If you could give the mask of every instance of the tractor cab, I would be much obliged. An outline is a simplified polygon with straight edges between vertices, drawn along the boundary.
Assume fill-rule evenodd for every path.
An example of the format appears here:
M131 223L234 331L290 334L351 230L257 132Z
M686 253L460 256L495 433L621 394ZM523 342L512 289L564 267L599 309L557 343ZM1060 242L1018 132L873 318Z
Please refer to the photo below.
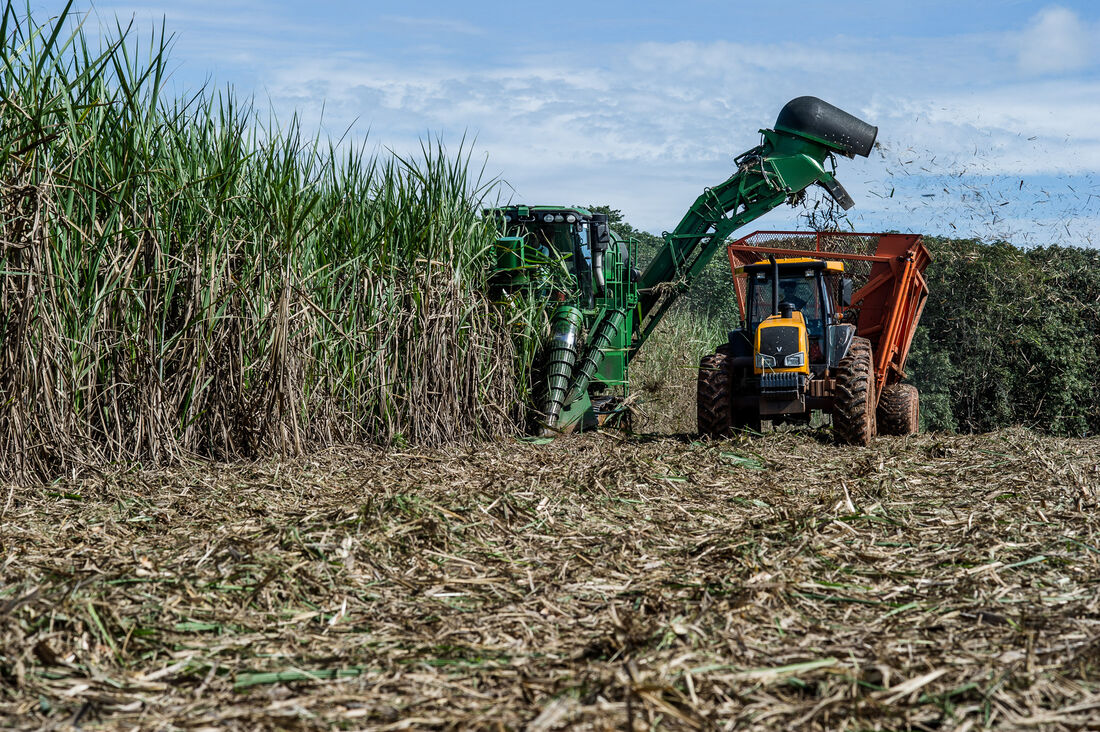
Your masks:
M809 414L814 399L825 394L825 381L848 351L854 327L840 323L840 307L847 305L847 287L842 280L844 266L841 262L802 257L778 259L771 258L735 267L734 276L743 279L743 327L730 333L725 352L732 360L728 363L739 413L771 417ZM737 418L741 424L751 423L751 418Z
M829 362L828 326L837 320L837 300L830 290L828 274L843 274L843 263L805 258L793 258L760 262L736 268L735 275L746 277L746 319L743 338L752 345L755 374L780 373L821 374Z

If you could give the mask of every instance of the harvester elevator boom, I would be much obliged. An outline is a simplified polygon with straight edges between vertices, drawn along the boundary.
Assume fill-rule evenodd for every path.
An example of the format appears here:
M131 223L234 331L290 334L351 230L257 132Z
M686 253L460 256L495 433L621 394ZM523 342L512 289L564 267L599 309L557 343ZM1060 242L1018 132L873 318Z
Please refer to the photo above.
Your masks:
M867 157L875 142L877 128L815 97L799 97L785 104L772 129L761 129L762 143L736 158L736 170L727 180L701 193L641 274L634 267L633 244L617 238L608 226L608 215L578 207L512 205L490 211L501 224L496 278L503 302L511 291L540 292L548 311L551 336L540 360L543 397L539 400L537 421L546 432L568 431L595 416L597 423L616 412L609 391L628 388L627 367L680 294L689 288L730 234L788 200L794 202L809 185L820 184L845 210L854 204L834 175L835 155ZM535 285L532 272L557 271Z
M813 184L822 185L837 203L846 210L855 204L826 164L837 153L849 157L869 155L877 135L877 128L815 97L799 97L787 103L780 113L773 129L761 130L763 144L736 158L737 170L730 178L700 195L674 230L663 235L665 242L639 280L638 325L631 348L631 357L643 345L677 297L689 288L727 238L736 230L765 214Z

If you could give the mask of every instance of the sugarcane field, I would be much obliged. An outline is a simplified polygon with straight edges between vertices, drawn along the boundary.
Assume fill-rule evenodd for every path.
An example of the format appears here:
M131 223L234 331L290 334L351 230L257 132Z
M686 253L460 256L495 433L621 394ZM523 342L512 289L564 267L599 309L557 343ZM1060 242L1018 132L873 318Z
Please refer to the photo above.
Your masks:
M0 730L1071 730L1100 729L1100 238L1095 41L1100 11L1082 0L1005 6L847 3L844 23L826 6L796 1L799 25L776 23L775 9L706 3L531 6L359 3L149 3L4 1L0 25Z

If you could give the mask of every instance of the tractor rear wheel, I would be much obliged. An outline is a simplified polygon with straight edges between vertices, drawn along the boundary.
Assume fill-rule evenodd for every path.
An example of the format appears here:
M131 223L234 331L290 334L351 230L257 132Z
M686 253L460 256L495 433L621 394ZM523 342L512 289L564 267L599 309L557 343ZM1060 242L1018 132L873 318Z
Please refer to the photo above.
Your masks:
M868 445L876 432L875 380L870 342L866 338L855 337L846 356L840 361L836 373L836 385L833 408L833 425L840 439L852 445Z
M880 434L904 436L916 434L919 428L919 394L915 386L908 384L894 384L884 388L881 395L877 412L877 418Z
M704 356L700 362L697 386L697 414L698 430L700 434L718 437L729 434L731 425L730 392L731 380L730 363L728 354L720 352Z

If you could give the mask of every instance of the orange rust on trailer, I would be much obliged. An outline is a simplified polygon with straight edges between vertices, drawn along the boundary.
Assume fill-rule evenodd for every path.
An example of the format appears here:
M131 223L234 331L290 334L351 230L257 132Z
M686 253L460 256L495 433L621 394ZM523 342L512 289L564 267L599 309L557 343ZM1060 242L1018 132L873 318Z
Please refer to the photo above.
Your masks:
M728 245L727 251L731 269L765 259L769 255L783 257L805 257L848 261L858 265L851 273L857 287L849 307L834 303L837 311L846 314L850 311L856 312L856 335L867 338L873 347L877 396L886 385L900 382L905 376L904 367L920 317L927 299L928 289L923 273L931 260L920 235L902 234L777 231L757 231ZM734 286L741 313L746 313L746 282L735 275Z

